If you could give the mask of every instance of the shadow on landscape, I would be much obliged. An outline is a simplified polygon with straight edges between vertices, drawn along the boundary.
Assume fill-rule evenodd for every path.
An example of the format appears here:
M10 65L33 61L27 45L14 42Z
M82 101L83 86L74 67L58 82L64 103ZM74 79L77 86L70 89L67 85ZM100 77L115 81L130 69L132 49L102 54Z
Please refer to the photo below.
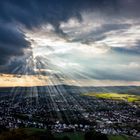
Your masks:
M0 140L75 140L73 139L66 135L67 136L57 137L56 138L55 134L53 134L49 131L38 131L34 133L27 132L23 129L16 129L9 131L10 130L1 131L0 136ZM86 132L84 135L84 140L108 140L107 136L98 132L92 131L88 131L90 132ZM80 140L80 138L78 139L77 137L77 140Z

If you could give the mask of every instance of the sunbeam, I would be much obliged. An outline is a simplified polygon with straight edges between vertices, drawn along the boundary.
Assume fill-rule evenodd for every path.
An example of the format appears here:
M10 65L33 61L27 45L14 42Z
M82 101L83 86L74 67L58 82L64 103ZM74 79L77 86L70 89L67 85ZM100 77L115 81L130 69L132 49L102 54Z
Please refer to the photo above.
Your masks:
M119 139L126 140L130 139L135 140L140 138L140 129L139 125L140 121L140 33L140 21L139 17L140 9L138 0L81 0L32 0L34 1L26 0L22 1L16 0L0 0L0 140L7 140L11 139L26 140L34 139L39 140L45 139L50 140L76 140L94 140L98 139L107 140L112 140Z

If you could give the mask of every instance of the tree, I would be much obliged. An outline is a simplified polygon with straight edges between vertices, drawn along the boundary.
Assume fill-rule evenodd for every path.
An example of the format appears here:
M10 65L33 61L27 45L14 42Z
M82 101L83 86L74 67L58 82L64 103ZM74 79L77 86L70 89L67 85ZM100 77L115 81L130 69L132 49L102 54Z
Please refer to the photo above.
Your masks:
M107 136L106 135L99 132L92 131L88 131L90 132L85 133L85 140L108 140Z

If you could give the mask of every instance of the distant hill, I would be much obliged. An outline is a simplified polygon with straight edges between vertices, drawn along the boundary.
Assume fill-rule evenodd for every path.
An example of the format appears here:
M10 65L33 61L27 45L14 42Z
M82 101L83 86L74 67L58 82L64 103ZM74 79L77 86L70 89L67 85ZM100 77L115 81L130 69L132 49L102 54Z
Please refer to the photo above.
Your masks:
M19 94L31 92L36 92L41 94L42 93L53 93L57 92L66 93L66 92L72 94L77 94L91 92L97 92L95 93L102 92L112 92L123 93L140 94L140 86L116 86L100 87L93 87L95 86L89 87L85 87L66 85L55 85L53 86L46 86L30 87L10 87L2 88L1 86L0 91L0 95L6 95L14 93L21 93Z

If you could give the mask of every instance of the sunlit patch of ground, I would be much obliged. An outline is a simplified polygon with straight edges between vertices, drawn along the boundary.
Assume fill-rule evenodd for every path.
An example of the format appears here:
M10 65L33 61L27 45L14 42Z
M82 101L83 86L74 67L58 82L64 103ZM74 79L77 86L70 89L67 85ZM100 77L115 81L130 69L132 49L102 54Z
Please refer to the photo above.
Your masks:
M99 98L107 99L118 100L122 100L130 102L139 102L140 104L140 96L139 95L127 94L113 93L86 93L83 95L89 96L93 96Z

